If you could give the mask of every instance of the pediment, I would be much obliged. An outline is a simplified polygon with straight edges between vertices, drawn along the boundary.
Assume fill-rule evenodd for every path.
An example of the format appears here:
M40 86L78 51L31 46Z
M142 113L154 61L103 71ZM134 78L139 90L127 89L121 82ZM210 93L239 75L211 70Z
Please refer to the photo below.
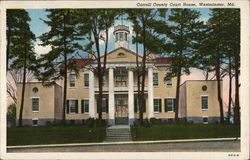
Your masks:
M121 48L118 48L112 51L107 54L107 62L136 62L136 53L130 50L120 47ZM142 58L139 54L138 59L140 62L142 59ZM104 57L103 55L101 58L101 61L103 61Z

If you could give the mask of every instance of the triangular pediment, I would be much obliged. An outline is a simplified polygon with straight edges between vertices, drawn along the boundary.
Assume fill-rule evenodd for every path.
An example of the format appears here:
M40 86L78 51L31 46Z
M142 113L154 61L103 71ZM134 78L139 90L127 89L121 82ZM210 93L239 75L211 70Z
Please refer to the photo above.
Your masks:
M107 54L107 62L136 62L136 55L138 55L134 52L128 49L126 49L122 47L118 48L112 51ZM138 59L140 62L142 59L142 58L139 54ZM104 57L103 55L101 58L101 61L103 61Z

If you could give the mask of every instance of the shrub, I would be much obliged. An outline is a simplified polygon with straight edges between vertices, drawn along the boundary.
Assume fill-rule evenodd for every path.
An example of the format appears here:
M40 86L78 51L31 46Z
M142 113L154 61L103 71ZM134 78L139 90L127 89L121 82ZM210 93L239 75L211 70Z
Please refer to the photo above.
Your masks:
M147 128L151 126L151 125L148 119L146 118L143 122L143 124L142 125Z
M157 119L156 118L150 118L150 123L154 125L155 123L156 125Z

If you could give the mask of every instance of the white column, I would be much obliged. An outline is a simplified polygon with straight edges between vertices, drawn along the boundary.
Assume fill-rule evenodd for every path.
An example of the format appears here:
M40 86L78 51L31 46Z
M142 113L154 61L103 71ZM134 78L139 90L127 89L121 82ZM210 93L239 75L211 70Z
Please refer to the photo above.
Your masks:
M133 75L133 71L129 70L128 73L128 91L129 89L128 97L129 117L129 123L130 125L133 124L134 120L134 86L133 81L134 83Z
M91 71L89 71L89 116L93 118L95 118L95 107L96 109L95 105L95 101L94 86L94 73Z
M115 107L114 102L115 101L114 96L114 70L111 66L111 68L109 68L109 102L108 100L109 104L109 119L108 121L110 125L111 125L115 124L114 115L115 111Z
M154 68L150 67L148 69L148 118L152 118L154 117L153 104L153 69Z

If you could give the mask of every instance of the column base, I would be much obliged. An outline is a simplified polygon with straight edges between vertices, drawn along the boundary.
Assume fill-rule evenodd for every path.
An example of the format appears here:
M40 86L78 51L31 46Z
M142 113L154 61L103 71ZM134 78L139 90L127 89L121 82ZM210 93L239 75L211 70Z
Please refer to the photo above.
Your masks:
M113 119L108 119L108 125L115 125L115 120Z

